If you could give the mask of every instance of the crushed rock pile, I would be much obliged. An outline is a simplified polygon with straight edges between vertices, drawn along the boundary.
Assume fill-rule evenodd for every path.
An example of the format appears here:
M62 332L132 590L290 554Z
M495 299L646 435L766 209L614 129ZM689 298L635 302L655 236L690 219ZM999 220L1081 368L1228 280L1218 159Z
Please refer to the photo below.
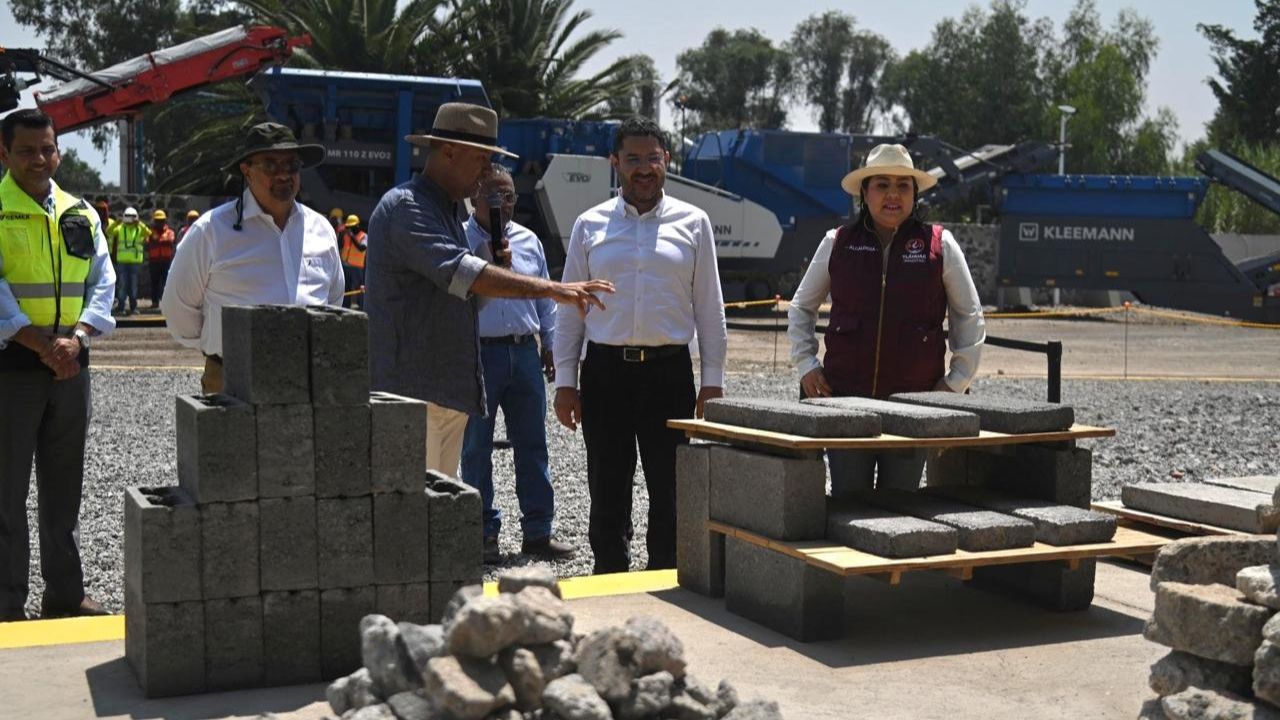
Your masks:
M686 672L682 643L662 622L650 617L632 617L623 624L586 634L574 633L572 615L554 576L544 568L521 568L500 576L497 596L484 596L479 585L465 587L452 598L439 625L417 625L374 614L361 620L363 668L329 685L326 695L333 711L346 720L782 720L776 702L740 702L736 690L725 680L713 690Z
M1156 595L1153 614L1143 633L1148 640L1173 649L1151 667L1149 684L1159 697L1145 703L1140 712L1139 720L1226 720L1245 717L1254 720L1280 720L1280 603L1280 539L1266 534L1193 538L1169 544L1159 552L1151 573L1151 586Z

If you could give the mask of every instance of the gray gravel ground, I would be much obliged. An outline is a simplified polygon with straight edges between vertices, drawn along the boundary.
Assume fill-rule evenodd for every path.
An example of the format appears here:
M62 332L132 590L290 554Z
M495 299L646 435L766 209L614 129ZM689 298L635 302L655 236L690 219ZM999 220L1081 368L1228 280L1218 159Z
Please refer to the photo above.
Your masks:
M1066 380L1063 387L1063 400L1075 406L1078 423L1116 427L1116 438L1083 442L1094 450L1094 499L1116 499L1123 484L1144 481L1196 482L1214 476L1280 474L1280 383L1138 382ZM121 490L126 485L176 484L174 449L174 394L198 388L198 370L94 370L94 401L81 520L81 538L87 590L114 612L123 609ZM589 503L585 478L585 453L580 436L562 427L548 414L549 444L557 507L556 536L580 548L578 558L553 564L555 572L563 577L590 573L591 559L587 541ZM494 460L498 502L504 515L501 543L507 566L528 564L533 560L519 554L520 536L511 450L496 450ZM798 386L792 374L729 374L726 391L734 396L793 398ZM974 391L1039 400L1045 398L1045 381L992 377L978 380ZM632 568L644 568L647 503L642 472L637 471L634 508L635 536L632 545ZM37 610L41 589L38 547L32 547L32 611ZM35 492L28 501L30 521L35 528ZM497 574L495 568L487 568L489 580ZM497 436L504 435L500 421Z

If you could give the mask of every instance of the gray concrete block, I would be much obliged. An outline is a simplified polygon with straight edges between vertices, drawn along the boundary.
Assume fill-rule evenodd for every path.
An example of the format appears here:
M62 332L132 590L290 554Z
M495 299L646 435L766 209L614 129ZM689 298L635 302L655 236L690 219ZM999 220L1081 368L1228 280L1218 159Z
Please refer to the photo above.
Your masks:
M973 581L975 585L983 586L1024 598L1046 609L1060 612L1085 610L1090 607L1093 599L1096 574L1096 560L1081 560L1074 570L1060 562L1045 562L979 567L974 569Z
M310 496L264 499L259 502L260 526L260 556L261 590L268 591L315 589L318 585L318 545L316 499Z
M1001 448L951 448L931 453L928 461L926 476L928 486L969 485L985 486L1012 495L1043 500L1088 510L1091 502L1092 454L1090 450L1076 447L1051 447L1029 444Z
M269 686L309 683L321 681L320 654L321 633L317 631L320 626L320 611L319 592L314 590L296 591L266 592L262 594L264 679Z
M1023 519L1033 523L1036 528L1036 541L1057 546L1109 542L1114 535L1116 527L1116 516L1045 501L1012 496L976 486L941 486L930 488L929 493L972 506L984 508Z
M1274 495L1280 488L1280 475L1257 475L1252 476L1221 478L1210 478L1203 481L1206 484Z
M227 395L177 395L175 401L176 449L179 484L188 491L197 503L228 502L251 500L257 497L258 489L255 408Z
M257 437L258 496L264 498L311 495L315 494L315 456L313 411L309 404L289 405L261 405L256 407Z
M366 405L355 407L314 407L315 471L317 497L349 497L368 496L372 491L370 468L370 408Z
M205 599L252 596L260 592L259 533L260 515L258 502L240 502L236 503L213 503L200 506L202 538L202 586Z
M199 509L185 489L173 486L154 488L128 487L124 494L124 559L125 589L143 602L172 602L201 600L201 537Z
M788 540L819 539L825 534L825 495L826 473L824 462L819 458L796 459L746 451L718 445L712 447L710 458L710 488L709 509L711 518L773 539Z
M1268 533L1276 531L1276 518L1271 495L1232 488L1194 483L1140 483L1123 487L1121 497L1124 505L1137 510L1252 533Z
M710 445L702 444L679 445L676 450L677 552L677 578L681 587L712 597L721 597L723 593L724 569L724 536L707 530L706 524L710 517Z
M306 310L310 323L310 350L311 402L318 406L357 406L368 402L370 377L368 353L368 319L364 312L325 306L310 306Z
M205 691L204 602L195 601L178 603L127 603L125 619L125 646L126 658L145 695L150 698L200 693Z
M204 612L206 686L209 691L242 689L260 685L264 677L263 648L263 614L261 597L213 599L206 602Z
M360 622L363 617L375 612L376 592L373 586L358 588L327 589L320 592L320 634L321 672L324 679L329 680L350 674L362 666Z
M830 438L868 437L880 434L880 420L876 414L853 408L838 408L811 406L794 401L754 398L719 398L705 404L705 419L711 422L807 437Z
M840 638L843 634L843 578L812 566L799 559L729 536L726 540L725 608L729 611L802 642Z
M309 324L307 311L302 307L274 305L227 306L222 309L223 370L226 393L251 404L305 404L310 402L310 369Z
M978 436L980 427L979 417L974 413L944 408L859 397L808 398L802 403L818 406L865 411L879 415L882 433L917 438Z
M891 401L953 409L976 414L980 418L981 429L996 432L1015 434L1068 430L1074 423L1074 409L1070 406L1051 403L979 394L960 394L944 391L901 393L890 396Z
M398 622L408 622L425 625L439 621L439 614L433 615L431 605L431 586L425 582L419 583L396 585L380 585L375 588L375 612Z
M828 502L827 517L827 538L861 551L888 558L902 558L953 554L958 547L958 532L952 527L906 515L895 513L855 502L833 500Z
M426 403L418 400L383 392L374 392L369 395L371 423L370 475L373 492L421 492L424 486L426 427Z
M1031 546L1035 540L1035 526L1030 522L1008 515L918 493L886 489L858 492L853 497L859 502L953 527L957 530L959 548L969 551L987 551Z
M380 585L389 585L424 582L429 579L429 541L424 538L429 521L429 503L424 489L416 492L397 492L376 494L372 497L374 541L374 581ZM421 484L423 475L420 468L417 475Z
M428 564L430 580L434 582L468 580L480 576L482 561L482 506L479 492L460 481L451 479L435 472L428 472L426 490L428 502L428 519L426 529L426 540L429 556Z
M374 575L373 522L372 500L369 496L354 498L319 498L316 502L318 561L318 582L321 589L356 587L373 584Z

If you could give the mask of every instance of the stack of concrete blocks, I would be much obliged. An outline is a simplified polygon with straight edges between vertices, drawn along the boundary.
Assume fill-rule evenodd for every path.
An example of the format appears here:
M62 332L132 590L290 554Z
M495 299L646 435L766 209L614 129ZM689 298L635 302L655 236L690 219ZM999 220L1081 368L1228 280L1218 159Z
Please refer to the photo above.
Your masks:
M1127 507L1146 512L1248 533L1271 533L1280 528L1280 508L1273 497L1280 483L1280 476L1251 476L1236 478L1212 478L1200 483L1174 483L1158 482L1134 484L1122 488L1122 502Z
M384 393L369 393L366 315L343 309L260 306L223 309L225 394L177 397L178 487L127 489L125 499L126 655L146 694L153 697L259 686L304 683L345 675L361 665L359 619L375 612L422 623L436 621L456 587L481 580L481 513L478 493L457 481L425 472L426 403Z
M1172 650L1150 667L1149 685L1158 697L1145 703L1138 717L1150 720L1241 717L1262 720L1280 720L1280 587L1280 557L1274 535L1238 535L1185 539L1164 547L1157 556L1151 572L1151 586L1155 594L1154 611L1144 630L1145 638Z

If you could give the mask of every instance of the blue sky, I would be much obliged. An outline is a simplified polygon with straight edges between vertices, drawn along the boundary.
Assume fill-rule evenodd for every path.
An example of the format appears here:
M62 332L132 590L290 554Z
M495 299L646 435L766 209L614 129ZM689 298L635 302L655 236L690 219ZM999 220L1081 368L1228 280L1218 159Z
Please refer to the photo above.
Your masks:
M797 23L808 16L835 8L854 15L860 27L884 35L900 54L927 45L933 26L941 18L958 16L972 3L949 0L915 0L911 2L866 2L858 0L839 4L810 0L699 0L648 0L636 3L613 0L575 0L574 9L590 9L594 15L585 27L618 29L625 35L594 60L587 70L599 70L617 57L642 52L653 57L665 81L675 76L675 58L682 50L699 45L712 28L754 27L776 41L786 40ZM1214 73L1208 42L1195 30L1196 23L1221 24L1251 38L1255 8L1253 0L1217 0L1211 3L1188 0L1097 0L1097 7L1106 25L1111 23L1119 9L1130 8L1152 21L1161 45L1150 72L1147 101L1149 110L1163 106L1171 108L1179 121L1179 135L1184 143L1202 136L1204 124L1211 118L1217 104L1204 80ZM87 139L76 134L62 141L101 169L104 179L114 181L118 176L118 161L114 148L105 156L92 148ZM0 1L0 45L11 47L39 47L43 43L12 21L7 0ZM1074 4L1068 0L1027 0L1026 13L1033 18L1049 17L1058 27ZM809 108L796 106L791 113L791 128L803 130L816 128ZM663 107L664 122L669 122L670 109ZM24 105L35 105L28 92Z

